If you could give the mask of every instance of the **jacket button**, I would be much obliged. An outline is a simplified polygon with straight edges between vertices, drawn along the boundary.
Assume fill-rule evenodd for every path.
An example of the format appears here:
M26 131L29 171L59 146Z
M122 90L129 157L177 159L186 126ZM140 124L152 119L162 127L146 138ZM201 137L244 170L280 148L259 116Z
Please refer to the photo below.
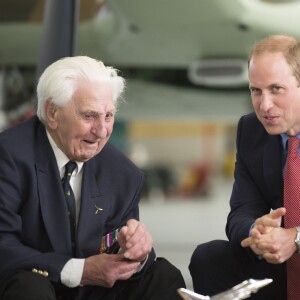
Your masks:
M48 272L46 271L44 271L43 274L44 277L48 277Z

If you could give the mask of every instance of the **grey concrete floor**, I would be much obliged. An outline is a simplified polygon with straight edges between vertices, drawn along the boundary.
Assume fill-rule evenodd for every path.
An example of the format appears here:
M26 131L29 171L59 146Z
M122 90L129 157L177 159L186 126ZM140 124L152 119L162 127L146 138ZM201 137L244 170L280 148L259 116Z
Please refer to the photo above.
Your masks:
M192 288L192 281L188 269L189 262L192 254L197 245L204 242L216 239L226 239L225 230L226 219L229 211L229 202L232 186L232 181L219 179L214 183L212 193L206 198L164 200L157 198L150 199L149 201L142 201L140 207L140 215L141 221L145 224L152 234L154 238L154 246L157 256L165 257L179 269L180 269L186 282L188 288Z

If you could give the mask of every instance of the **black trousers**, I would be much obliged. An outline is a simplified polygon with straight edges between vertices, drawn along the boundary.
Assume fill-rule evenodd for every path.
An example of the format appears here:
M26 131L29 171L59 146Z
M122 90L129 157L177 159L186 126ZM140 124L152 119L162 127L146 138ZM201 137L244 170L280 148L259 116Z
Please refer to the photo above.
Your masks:
M181 273L176 267L163 258L158 258L157 260L146 274L139 279L122 281L116 283L114 287L110 288L94 287L90 286L74 288L57 288L57 286L52 284L50 280L30 271L22 271L14 273L0 282L0 299L3 300L90 300L170 300L182 299L177 295L177 289L181 287L185 287L185 283Z
M269 264L264 260L259 258L248 248L246 249L236 244L221 240L215 240L198 246L191 257L189 268L193 283L194 290L198 293L210 296L217 294L229 289L247 279L261 279L270 278L274 281L267 286L262 288L256 293L251 295L251 299L257 299L265 300L269 299L276 300L286 300L286 268L285 264ZM300 291L299 298L300 300Z

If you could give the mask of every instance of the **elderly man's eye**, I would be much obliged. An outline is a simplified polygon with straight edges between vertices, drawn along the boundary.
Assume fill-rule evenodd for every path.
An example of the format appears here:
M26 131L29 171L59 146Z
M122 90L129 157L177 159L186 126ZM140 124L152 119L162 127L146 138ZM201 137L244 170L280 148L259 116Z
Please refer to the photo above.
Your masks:
M88 119L92 118L92 115L91 114L85 114L82 116L86 119Z
M112 112L108 112L106 115L106 119L111 119L113 117L113 113Z
M87 112L82 114L84 119L88 120L91 119L95 118L95 114L91 112Z

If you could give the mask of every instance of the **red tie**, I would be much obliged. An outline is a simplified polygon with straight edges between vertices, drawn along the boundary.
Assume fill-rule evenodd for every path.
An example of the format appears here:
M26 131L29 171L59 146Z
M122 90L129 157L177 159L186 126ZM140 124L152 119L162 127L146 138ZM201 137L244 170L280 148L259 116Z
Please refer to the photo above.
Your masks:
M286 209L286 214L284 218L284 223L286 228L290 228L300 226L300 157L298 154L299 139L296 137L290 137L288 140L288 154L286 162L284 177L284 206ZM300 254L295 253L287 262L287 292L288 300L300 300Z

